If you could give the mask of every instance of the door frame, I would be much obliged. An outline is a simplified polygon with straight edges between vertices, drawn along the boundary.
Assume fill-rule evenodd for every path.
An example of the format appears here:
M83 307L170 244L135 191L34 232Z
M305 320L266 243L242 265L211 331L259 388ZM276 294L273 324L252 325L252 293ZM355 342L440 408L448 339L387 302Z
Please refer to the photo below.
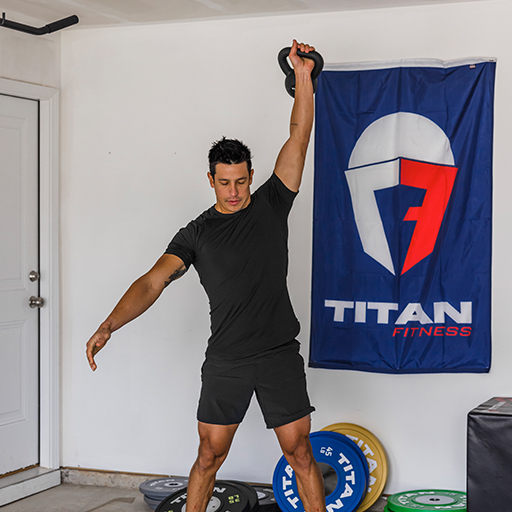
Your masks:
M59 125L59 89L0 78L0 93L39 101L39 215L40 249L39 253L40 263L40 295L45 299L45 305L40 310L40 358L39 369L40 373L39 392L40 401L39 452L39 459L41 468L60 469L60 383L59 360L60 333L59 268L59 147L58 143Z

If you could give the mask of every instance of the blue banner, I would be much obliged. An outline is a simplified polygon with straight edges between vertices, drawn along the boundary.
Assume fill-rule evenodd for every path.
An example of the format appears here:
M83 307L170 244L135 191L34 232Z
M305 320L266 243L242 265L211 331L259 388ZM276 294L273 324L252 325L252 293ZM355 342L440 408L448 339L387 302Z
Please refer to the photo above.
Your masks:
M406 62L377 69L340 70L332 66L320 74L316 99L312 303L310 367L399 373L489 372L491 356L491 235L493 115L495 61L482 59L470 62L444 63L436 61Z

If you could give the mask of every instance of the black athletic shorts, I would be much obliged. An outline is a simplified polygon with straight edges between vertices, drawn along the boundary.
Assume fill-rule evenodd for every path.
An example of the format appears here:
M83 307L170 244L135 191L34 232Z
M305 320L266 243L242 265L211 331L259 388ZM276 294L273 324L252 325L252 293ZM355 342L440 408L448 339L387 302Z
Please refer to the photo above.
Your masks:
M229 361L208 356L202 367L202 386L197 415L198 421L211 424L228 425L241 423L249 406L254 391L264 417L267 428L275 428L292 422L310 414L315 409L311 406L307 392L303 358L299 352L299 343L295 340L264 354L247 360Z

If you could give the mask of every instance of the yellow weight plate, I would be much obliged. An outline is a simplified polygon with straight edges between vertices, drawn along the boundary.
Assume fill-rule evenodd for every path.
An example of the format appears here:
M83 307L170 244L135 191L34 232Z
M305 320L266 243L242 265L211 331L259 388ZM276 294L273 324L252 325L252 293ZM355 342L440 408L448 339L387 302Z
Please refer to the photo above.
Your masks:
M337 423L325 427L320 430L336 432L346 436L356 443L363 452L368 462L370 474L368 492L357 512L363 512L371 507L379 498L383 492L386 484L388 473L388 462L384 448L376 436L366 429L360 426L349 423Z

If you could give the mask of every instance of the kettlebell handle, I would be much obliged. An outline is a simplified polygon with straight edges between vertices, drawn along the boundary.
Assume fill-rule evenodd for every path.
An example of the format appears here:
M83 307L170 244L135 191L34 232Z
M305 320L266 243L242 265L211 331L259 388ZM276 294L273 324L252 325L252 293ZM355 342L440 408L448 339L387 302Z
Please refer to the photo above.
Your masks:
M320 74L323 68L324 64L323 58L319 52L314 51L307 53L301 51L297 51L297 55L301 57L313 60L315 64L314 68L312 71L311 76L313 80L317 78ZM278 62L281 69L286 76L291 72L293 72L293 68L288 64L287 58L291 50L291 47L285 47L279 52L278 57Z
M290 96L294 97L295 89L295 74L293 68L288 63L287 58L292 47L285 47L278 53L278 62L281 69L286 76L285 83L285 87ZM311 73L311 77L313 84L314 92L316 91L317 83L317 79L323 69L324 61L322 57L318 52L314 51L307 53L301 51L297 51L297 55L301 57L313 60L315 65Z

